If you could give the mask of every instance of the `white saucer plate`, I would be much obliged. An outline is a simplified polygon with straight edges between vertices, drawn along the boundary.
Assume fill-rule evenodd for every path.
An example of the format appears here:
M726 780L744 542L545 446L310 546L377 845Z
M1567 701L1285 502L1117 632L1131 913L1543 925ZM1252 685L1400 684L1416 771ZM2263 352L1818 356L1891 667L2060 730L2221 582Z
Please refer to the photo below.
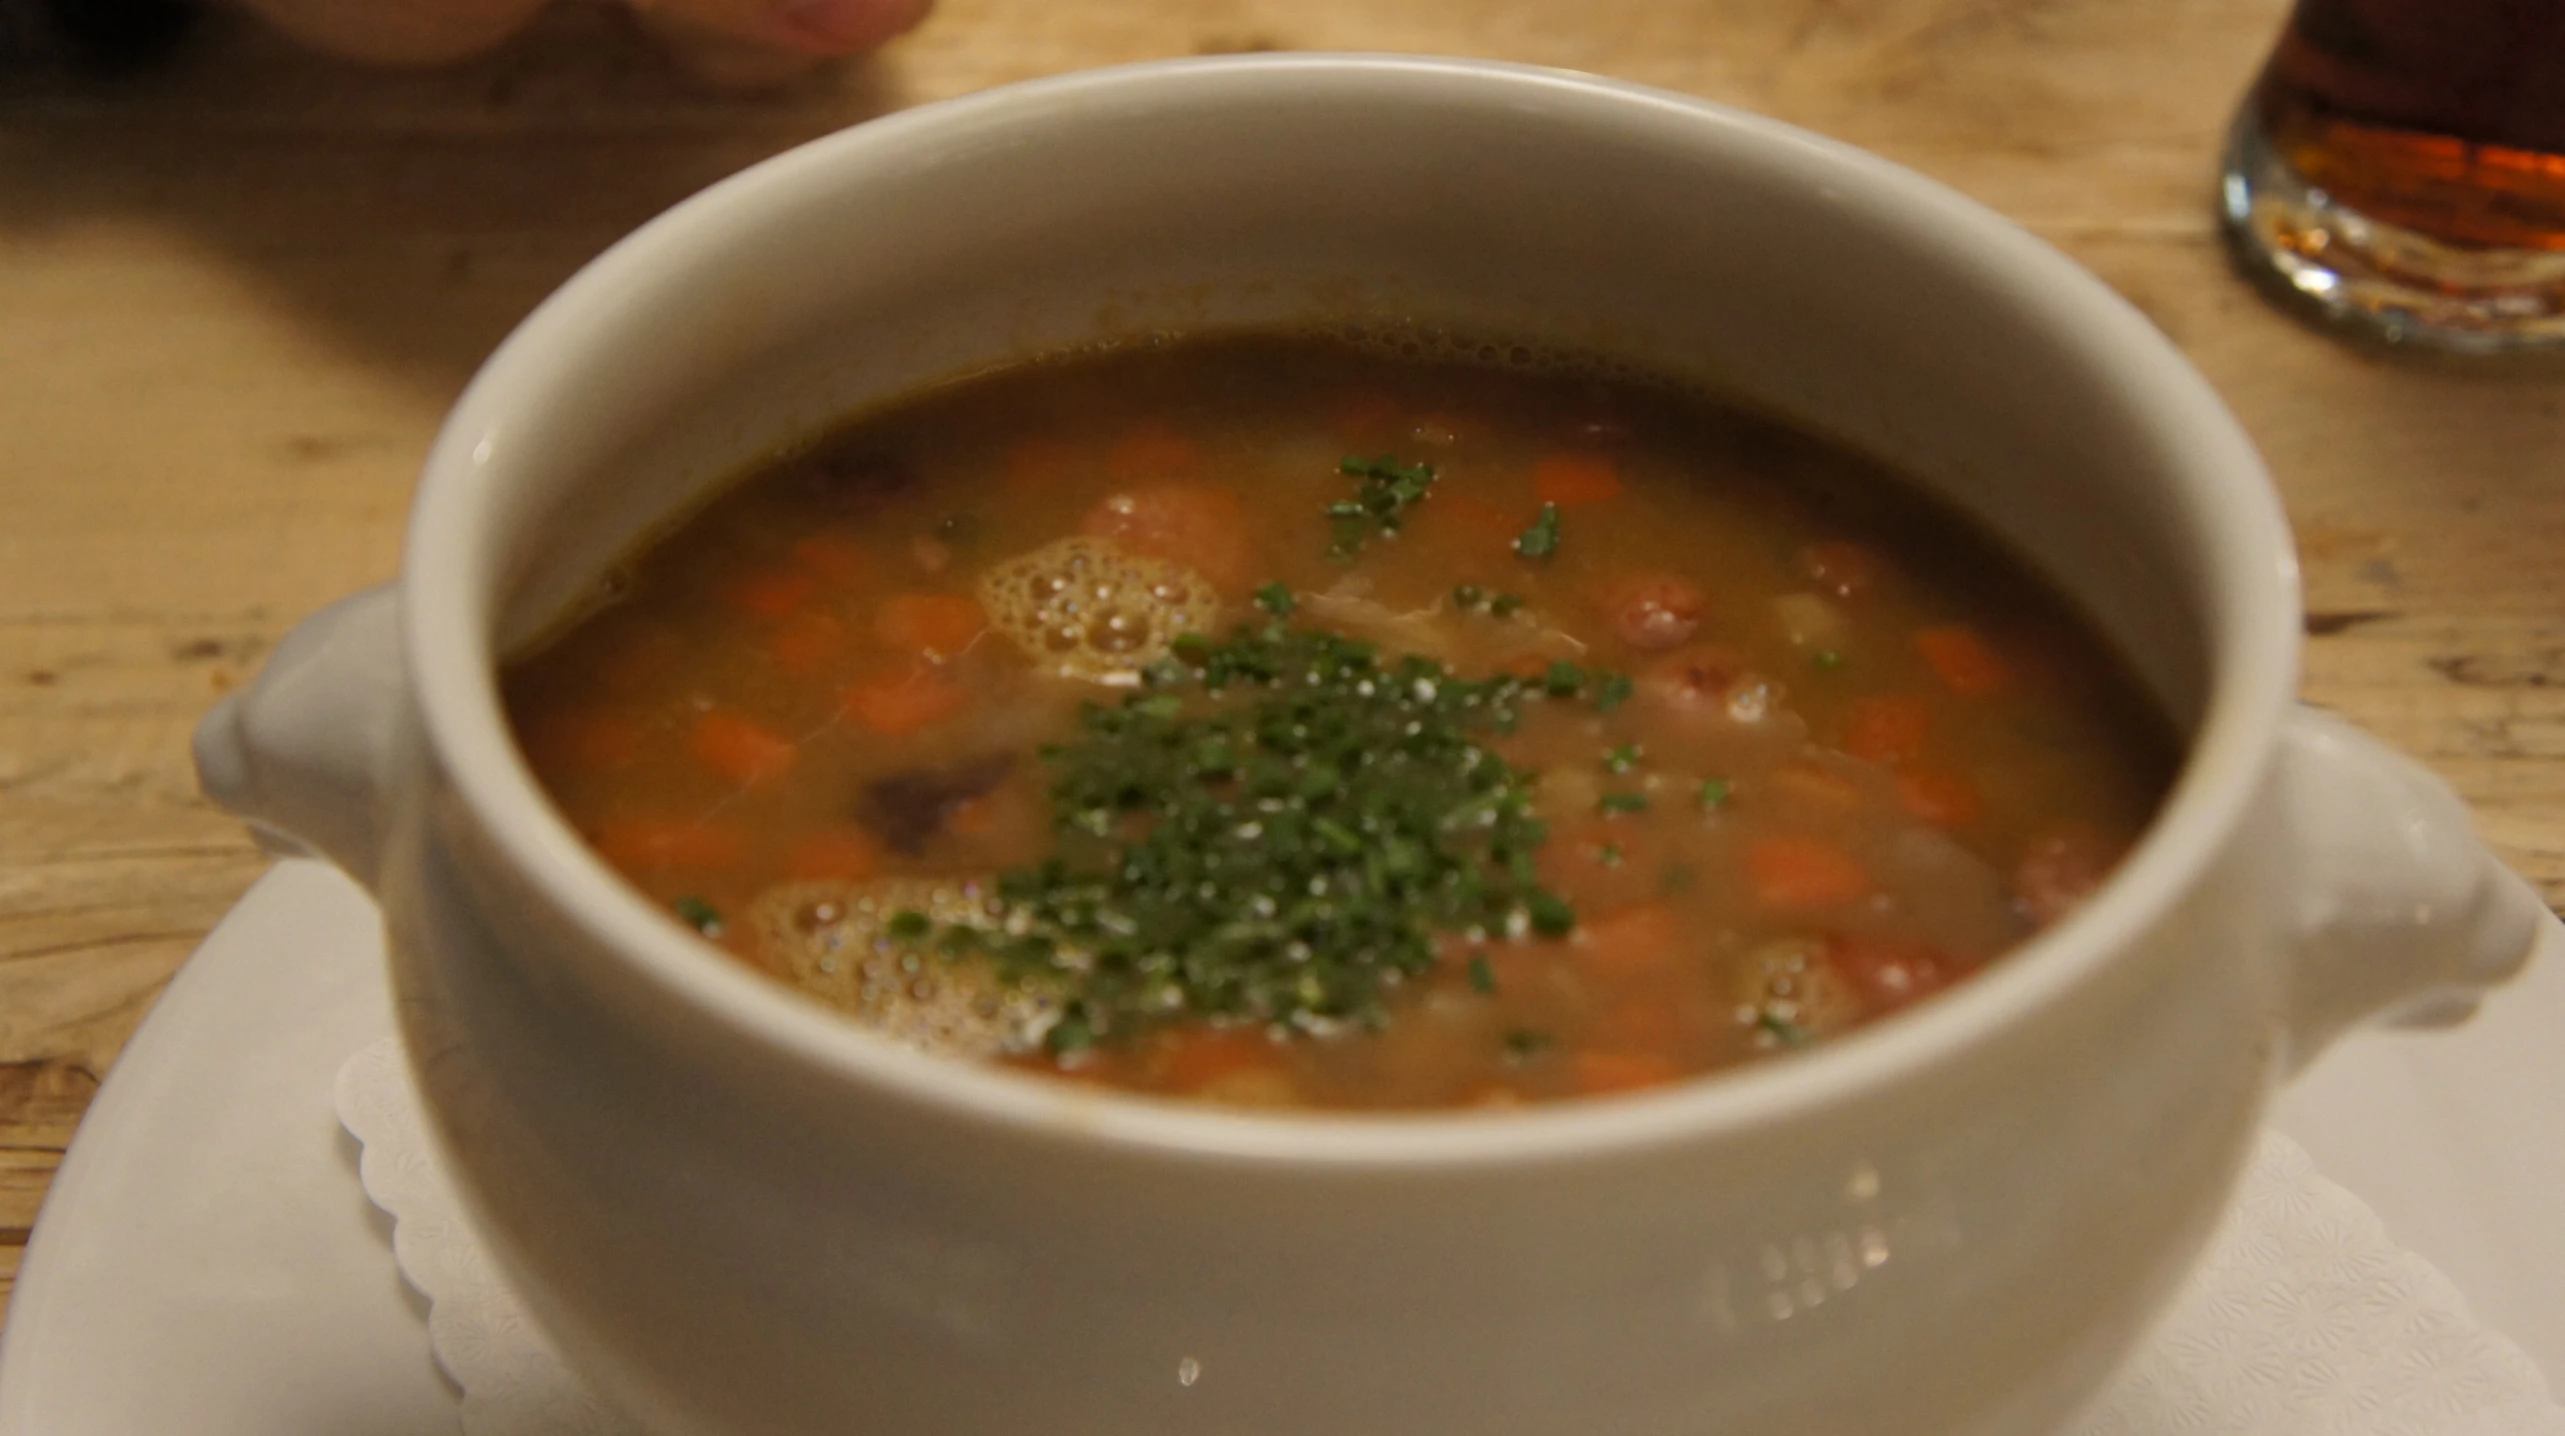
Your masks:
M355 1149L332 1113L333 1081L344 1060L390 1027L378 924L369 900L331 868L286 861L257 884L178 975L116 1065L55 1180L13 1299L0 1360L0 1436L431 1436L454 1436L456 1397L433 1366L416 1297L401 1283L385 1242L386 1220L367 1203L354 1178ZM2275 1119L2329 1175L2377 1209L2393 1239L2439 1265L2486 1324L2512 1337L2556 1383L2565 1362L2565 1094L2565 972L2551 961L2497 996L2473 1025L2450 1033L2358 1035L2326 1058L2283 1098Z

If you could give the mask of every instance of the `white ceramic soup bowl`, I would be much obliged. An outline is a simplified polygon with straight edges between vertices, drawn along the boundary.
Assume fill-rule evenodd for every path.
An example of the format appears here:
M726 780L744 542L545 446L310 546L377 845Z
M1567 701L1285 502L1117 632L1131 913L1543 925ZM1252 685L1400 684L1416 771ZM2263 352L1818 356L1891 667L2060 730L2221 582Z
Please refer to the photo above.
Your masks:
M2444 787L2291 697L2299 622L2290 539L2255 453L2206 385L2138 315L2063 257L1950 191L1840 145L1692 100L1570 74L1430 59L1292 56L1151 65L1028 84L897 115L805 146L713 188L618 244L525 321L461 399L427 463L401 580L313 618L198 735L206 786L226 805L335 859L377 893L390 933L400 1024L443 1151L486 1238L560 1346L602 1394L662 1433L1340 1433L2039 1432L2095 1393L2202 1249L2276 1081L2351 1022L2461 1014L2553 925L2530 891L2485 855ZM2179 784L2142 847L2084 910L1951 994L1818 1050L1658 1093L1498 1115L1273 1117L1162 1103L947 1062L891 1046L727 960L619 882L546 802L511 742L493 684L499 657L580 594L610 557L744 461L853 407L992 361L1131 331L1316 322L1354 315L1521 337L1714 383L1893 460L2029 554L2120 642L2189 739Z

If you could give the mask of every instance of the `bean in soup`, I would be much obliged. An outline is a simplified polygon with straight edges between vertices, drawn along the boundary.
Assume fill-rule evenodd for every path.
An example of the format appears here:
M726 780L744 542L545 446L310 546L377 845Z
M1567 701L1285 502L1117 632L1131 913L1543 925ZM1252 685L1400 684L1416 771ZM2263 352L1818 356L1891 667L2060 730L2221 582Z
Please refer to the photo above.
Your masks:
M635 886L737 958L904 1041L1142 1091L1249 1105L1390 1108L1496 1105L1637 1090L1824 1041L1957 983L2088 896L2135 838L2169 785L2177 744L2105 644L2012 556L1860 455L1690 392L1492 363L1415 362L1329 340L1261 336L1184 342L1037 362L948 386L861 418L752 474L630 562L616 597L509 666L505 697L530 764L570 822Z

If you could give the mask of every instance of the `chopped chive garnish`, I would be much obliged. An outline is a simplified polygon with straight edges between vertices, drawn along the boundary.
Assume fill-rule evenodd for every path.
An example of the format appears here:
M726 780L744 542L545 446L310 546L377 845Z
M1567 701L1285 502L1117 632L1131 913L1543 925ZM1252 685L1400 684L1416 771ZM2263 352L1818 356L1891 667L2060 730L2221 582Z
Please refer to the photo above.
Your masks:
M1055 1057L1067 1057L1092 1048L1097 1040L1095 1030L1081 1014L1071 1013L1063 1016L1049 1028L1044 1037L1045 1046Z
M1482 994L1493 994L1497 989L1497 982L1493 968L1484 953L1472 957L1467 965L1468 980L1473 990Z
M1606 750L1603 756L1603 765L1607 771L1616 775L1628 773L1636 766L1643 754L1642 746L1635 741Z
M1560 535L1559 509L1555 503L1545 503L1535 521L1513 543L1514 551L1522 557L1536 559L1547 558L1557 551Z
M1731 786L1728 780L1717 778L1703 780L1698 791L1698 806L1705 811L1712 811L1724 807L1731 795Z
M1623 850L1616 844L1606 843L1600 846L1597 856L1600 865L1609 868L1618 868L1624 860Z
M1562 937L1572 931L1577 923L1574 909L1563 900L1544 890L1536 890L1528 897L1527 908L1533 929L1546 937Z
M1771 1035L1783 1045L1793 1047L1803 1046L1811 1039L1807 1030L1770 1012L1759 1012L1754 1022L1757 1028Z
M1634 688L1633 680L1627 674L1611 673L1603 676L1597 681L1594 699L1596 710L1608 714L1616 709L1632 695Z
M1003 924L969 929L904 912L889 922L892 936L933 939L929 950L984 960L999 982L1036 987L1059 1016L1043 1040L1056 1055L1114 1042L1164 1023L1208 1019L1311 1035L1383 1020L1389 988L1433 970L1444 935L1464 932L1561 937L1575 928L1575 909L1542 885L1534 861L1548 834L1531 803L1532 777L1485 746L1532 687L1523 677L1464 678L1425 656L1385 657L1369 644L1270 618L1179 646L1172 671L1115 704L1084 707L1076 736L1044 748L1056 840L1048 859L998 876Z
M1508 618L1523 608L1526 601L1522 596L1510 593L1499 593L1490 601L1489 610L1492 616L1499 618Z
M1402 464L1390 455L1369 458L1349 456L1339 462L1339 472L1360 479L1354 499L1331 504L1326 511L1335 535L1329 556L1342 560L1352 558L1371 537L1395 535L1402 527L1406 510L1422 499L1435 480L1436 470L1428 463Z
M689 895L677 898L672 904L672 909L680 919L706 937L719 936L724 925L718 910L703 898Z
M1556 660L1549 665L1542 678L1543 690L1553 697L1572 697L1583 687L1585 680L1584 672L1575 664L1566 660Z
M1602 795L1597 806L1602 813L1613 815L1637 813L1648 809L1650 801L1646 794L1639 792L1617 792Z
M1267 613L1277 617L1288 617L1296 608L1296 601L1289 587L1279 581L1268 583L1255 591L1254 600L1257 606Z
M890 918L883 929L890 937L903 941L915 941L927 937L932 929L932 922L924 913L914 910L903 910Z

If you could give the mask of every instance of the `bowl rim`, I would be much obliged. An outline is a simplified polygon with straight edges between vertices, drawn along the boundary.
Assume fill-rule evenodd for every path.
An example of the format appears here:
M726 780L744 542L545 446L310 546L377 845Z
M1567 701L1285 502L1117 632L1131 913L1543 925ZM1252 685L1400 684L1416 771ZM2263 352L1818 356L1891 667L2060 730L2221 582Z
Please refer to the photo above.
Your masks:
M2094 276L2005 218L1937 182L1845 144L1703 99L1577 72L1482 60L1413 55L1282 53L1153 61L1020 82L903 111L810 141L714 184L621 239L550 295L484 363L439 433L422 476L403 555L401 586L405 668L427 751L485 839L585 938L658 997L818 1079L907 1104L914 1114L1020 1140L1251 1166L1414 1171L1583 1160L1762 1129L1899 1085L1997 1031L2035 1018L2093 980L2202 878L2257 797L2294 690L2300 619L2295 558L2279 503L2254 448L2207 383L2150 323ZM2008 268L2016 294L2180 454L2178 494L2203 545L2210 650L2203 711L2165 804L2113 879L2077 912L1937 1000L1813 1049L1641 1093L1546 1103L1500 1112L1256 1113L1113 1091L916 1052L865 1030L730 959L645 901L593 854L547 800L517 751L500 707L486 598L465 580L490 566L456 561L484 541L494 464L505 461L509 415L569 384L583 318L652 286L680 284L737 229L836 172L955 130L1048 121L1088 104L1259 101L1311 84L1400 87L1482 105L1537 101L1551 114L1591 123L1679 120L1713 143L1804 166L1811 186L1836 186L1895 207L1904 234L1943 230Z

